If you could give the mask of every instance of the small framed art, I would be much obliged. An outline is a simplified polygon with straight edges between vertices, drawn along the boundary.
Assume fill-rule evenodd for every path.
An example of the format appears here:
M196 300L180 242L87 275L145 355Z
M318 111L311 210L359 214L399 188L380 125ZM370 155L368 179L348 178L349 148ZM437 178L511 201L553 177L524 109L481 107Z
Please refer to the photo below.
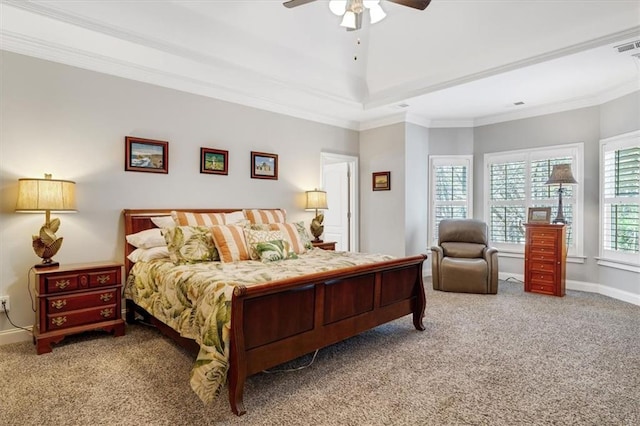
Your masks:
M372 190L377 191L390 190L390 171L385 171L383 172L374 172L372 175Z
M154 173L168 173L168 142L135 137L125 136L125 171L149 172Z
M260 179L267 179L278 180L278 155L260 152L251 151L251 178Z
M551 207L530 207L528 210L528 223L543 224L549 224L551 219Z
M209 174L228 175L228 151L201 147L200 152L200 173Z

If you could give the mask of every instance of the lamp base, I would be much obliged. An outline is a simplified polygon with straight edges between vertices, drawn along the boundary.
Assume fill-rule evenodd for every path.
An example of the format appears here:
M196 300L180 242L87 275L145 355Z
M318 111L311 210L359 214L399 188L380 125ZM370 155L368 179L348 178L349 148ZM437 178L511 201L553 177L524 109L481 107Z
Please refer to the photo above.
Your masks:
M311 241L313 242L311 243L323 243L323 240L317 237Z
M49 262L43 261L42 263L36 264L35 263L34 268L42 268L55 267L59 266L59 262L55 261L53 261L49 259Z

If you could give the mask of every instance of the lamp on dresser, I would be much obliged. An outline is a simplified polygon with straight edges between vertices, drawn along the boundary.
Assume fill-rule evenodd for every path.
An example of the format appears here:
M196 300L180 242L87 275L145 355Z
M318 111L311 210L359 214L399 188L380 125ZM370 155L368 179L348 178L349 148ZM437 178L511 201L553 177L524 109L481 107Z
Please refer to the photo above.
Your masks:
M318 210L328 209L327 202L326 191L315 189L311 191L306 191L306 204L305 209L310 210L315 210L315 216L311 223L310 228L311 232L314 237L313 242L317 243L322 242L319 237L321 236L324 230L323 222L324 216L322 213L318 214Z
M573 177L570 164L559 164L553 166L552 172L549 178L545 183L545 185L550 185L559 184L558 194L559 198L558 208L556 217L552 223L557 224L566 224L568 223L565 218L563 212L562 196L566 189L561 185L566 184L575 184L579 183Z
M15 212L45 212L45 224L40 228L39 235L32 235L32 244L35 254L42 258L42 263L34 265L36 268L56 266L60 264L52 259L61 247L63 238L55 235L60 225L60 219L51 219L51 212L76 212L75 181L52 179L51 174L45 174L44 179L30 178L19 179L18 196Z

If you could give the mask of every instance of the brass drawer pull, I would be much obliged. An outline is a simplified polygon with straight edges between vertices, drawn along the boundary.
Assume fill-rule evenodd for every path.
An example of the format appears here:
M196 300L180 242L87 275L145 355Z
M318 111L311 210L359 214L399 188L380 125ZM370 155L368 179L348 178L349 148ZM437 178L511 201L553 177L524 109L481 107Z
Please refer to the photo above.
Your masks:
M112 308L108 308L106 309L102 309L104 310L100 311L100 315L105 318L106 318L110 317L113 313L113 309Z
M100 294L100 300L104 302L110 301L113 297L113 294L111 293Z
M61 316L63 317L55 317L51 319L52 324L59 327L60 326L62 326L67 321L67 317L65 316Z
M60 289L64 289L70 285L70 280L68 279L64 280L56 281L54 286Z
M66 306L67 302L66 299L58 299L60 300L55 300L51 302L51 306L52 308L61 309L65 306Z
M110 275L99 275L97 276L97 280L100 284L104 284L110 281Z

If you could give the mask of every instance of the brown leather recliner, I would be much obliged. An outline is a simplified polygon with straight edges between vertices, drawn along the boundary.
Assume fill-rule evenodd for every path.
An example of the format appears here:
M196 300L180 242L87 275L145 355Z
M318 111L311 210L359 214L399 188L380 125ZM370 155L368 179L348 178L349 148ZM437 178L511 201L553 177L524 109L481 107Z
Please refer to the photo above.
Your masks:
M498 287L498 250L488 246L488 228L485 222L472 219L445 219L439 223L439 245L431 247L432 253L432 273L433 289L444 291L489 294L496 294Z

